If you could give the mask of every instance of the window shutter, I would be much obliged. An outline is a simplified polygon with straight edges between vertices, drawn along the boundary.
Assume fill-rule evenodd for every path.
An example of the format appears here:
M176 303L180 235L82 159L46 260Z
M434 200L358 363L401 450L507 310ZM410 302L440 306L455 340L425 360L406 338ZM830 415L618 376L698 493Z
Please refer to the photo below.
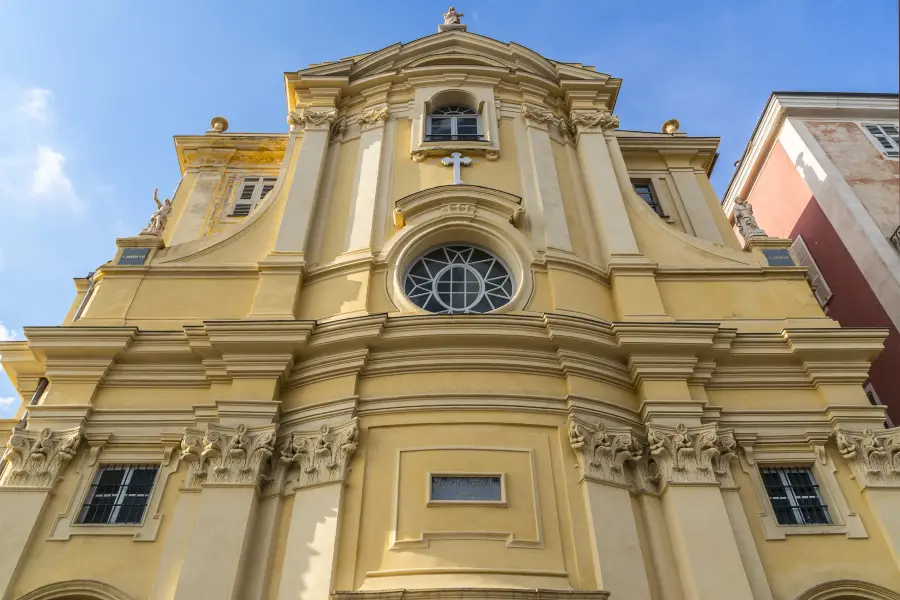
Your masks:
M802 236L798 236L792 244L790 252L797 264L808 268L808 278L820 306L824 307L831 298L833 294L826 282L811 254Z
M900 157L900 132L898 132L898 126L894 124L886 124L864 123L862 125L876 143L877 148L885 155L892 158L896 158Z
M231 216L247 216L253 207L253 200L255 190L260 178L245 178L238 199L235 203L232 211Z

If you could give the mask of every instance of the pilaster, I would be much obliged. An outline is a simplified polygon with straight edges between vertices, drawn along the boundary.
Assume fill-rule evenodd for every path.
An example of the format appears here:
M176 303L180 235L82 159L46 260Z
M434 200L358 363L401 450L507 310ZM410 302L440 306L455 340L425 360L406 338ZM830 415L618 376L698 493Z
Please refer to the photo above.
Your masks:
M609 428L602 423L592 425L583 420L570 415L567 424L569 442L577 457L582 474L582 489L590 526L594 568L598 578L597 587L610 592L611 596L639 600L650 600L650 587L630 494L631 485L626 476L626 463L638 461L642 456L642 448L628 428Z
M279 442L279 463L280 479L285 480L285 493L294 493L294 498L278 595L278 600L328 600L332 589L343 492L350 461L359 444L358 421L354 418L338 425L323 425L317 430L295 431Z
M531 164L536 196L544 224L544 248L572 253L572 246L567 224L561 191L549 134L549 125L556 124L557 118L549 111L526 104L522 104L522 115L524 120L527 140L527 150Z
M3 533L3 551L0 555L0 597L7 597L11 591L11 585L20 566L21 560L30 540L35 535L35 528L51 493L70 460L75 456L82 439L82 427L54 431L48 427L41 430L15 430L8 441L6 449L0 460L0 528Z
M694 167L690 164L697 152L689 151L678 152L669 150L661 153L668 166L677 190L682 199L687 214L696 236L711 242L724 245L725 243L699 182Z
M185 160L187 165L184 175L185 180L176 192L174 203L176 213L172 230L164 232L166 244L170 246L198 239L203 229L212 199L223 178L226 165L236 152L234 148L222 148L209 147L185 150Z

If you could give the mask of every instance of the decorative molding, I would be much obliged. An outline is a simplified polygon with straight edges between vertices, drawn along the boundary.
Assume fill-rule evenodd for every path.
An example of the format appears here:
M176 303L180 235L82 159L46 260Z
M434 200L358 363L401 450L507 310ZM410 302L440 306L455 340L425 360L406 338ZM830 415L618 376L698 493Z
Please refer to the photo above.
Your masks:
M184 159L183 163L185 168L211 168L216 169L225 167L229 162L236 151L234 148L224 148L202 147L194 149L185 149L183 153Z
M547 131L549 125L557 123L557 119L551 111L540 109L528 104L522 104L522 115L526 125L540 128Z
M291 111L287 117L287 121L291 131L294 132L298 130L324 130L328 131L337 118L338 114L337 109L319 110L315 110L302 108L295 111Z
M345 482L351 459L359 444L359 433L358 420L355 418L336 426L323 425L317 432L294 432L279 442L279 469L285 472L295 466L299 468L300 474L296 480L295 489L320 484L336 482Z
M384 104L383 106L372 109L362 114L358 120L363 131L372 129L383 126L390 116L390 107Z
M181 443L181 458L189 463L186 486L198 488L201 484L243 484L258 485L267 477L270 464L269 460L274 452L276 425L249 429L243 423L235 428L212 424L208 424L204 433L186 427Z
M799 595L795 600L839 600L847 598L857 598L861 600L900 600L900 594L878 585L871 583L857 580L841 579L818 584ZM351 600L349 598L340 600Z
M861 434L848 432L837 429L835 435L838 449L843 457L850 463L858 483L864 489L868 487L879 488L900 488L900 427L876 431L867 427Z
M351 591L336 591L331 594L332 600L605 600L609 598L609 591L585 591L546 589L477 588L441 588L439 589L407 589L385 590Z
M571 111L569 119L571 125L578 133L593 132L602 132L617 129L620 125L618 116L612 114L608 111L597 111L585 112Z
M625 470L625 462L637 462L642 458L643 450L628 428L608 428L602 423L593 426L570 415L567 421L569 442L578 459L580 468L585 479L625 486L629 485Z
M132 597L108 584L94 580L80 579L54 582L33 590L20 597L19 600L62 600L74 597L87 597L99 600L132 600Z
M14 430L7 443L6 451L0 459L0 469L8 464L9 468L4 468L0 480L0 487L35 487L52 488L68 462L75 456L82 438L82 427L78 427L55 432L46 427L40 431L26 430Z
M673 428L650 425L648 431L650 459L658 465L662 486L673 484L720 484L728 486L734 485L728 461L736 457L737 444L731 431L718 432L716 424L711 424L688 428L682 422Z

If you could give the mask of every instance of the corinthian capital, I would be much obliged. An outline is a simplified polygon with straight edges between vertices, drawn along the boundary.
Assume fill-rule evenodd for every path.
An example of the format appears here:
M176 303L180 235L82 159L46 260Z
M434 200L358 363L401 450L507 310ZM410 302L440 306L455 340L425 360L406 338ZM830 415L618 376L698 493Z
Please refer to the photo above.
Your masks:
M243 425L234 428L209 424L204 432L186 429L181 444L181 458L189 463L187 485L191 487L197 487L202 483L240 483L258 485L268 474L270 467L270 460L274 447L276 429L275 425L250 429Z
M359 120L360 125L363 130L371 129L382 126L388 119L390 114L389 106L385 105L380 107L374 108L365 112L360 115Z
M285 471L295 467L301 471L297 481L298 487L302 487L331 482L344 482L349 470L349 463L359 444L359 431L357 418L333 427L324 424L318 431L295 432L284 438L279 444L279 462Z
M2 472L0 479L0 486L13 487L52 487L68 462L74 457L82 438L80 427L54 432L47 428L40 431L15 430L8 441L6 449L0 461Z
M525 121L526 125L538 127L546 130L550 124L556 124L556 119L551 111L541 109L528 104L522 104L522 114Z
M569 120L571 124L579 133L590 132L601 132L615 129L619 127L619 117L607 111L571 111Z
M698 484L720 483L726 485L733 485L729 464L730 459L736 458L736 441L730 431L718 432L715 424L689 428L679 423L675 428L656 426L648 427L648 437L650 445L650 459L657 464L662 486L670 484Z
M579 461L579 465L585 478L621 485L628 485L624 466L629 461L638 461L643 453L641 447L628 428L616 429L608 428L602 423L593 426L570 416L567 422L569 442Z
M287 119L291 131L304 130L329 130L332 124L337 117L337 110L333 108L324 110L315 110L307 108L302 108L295 111L290 112Z
M866 428L861 434L836 430L835 435L838 448L843 457L849 462L861 487L900 487L900 428L875 431Z

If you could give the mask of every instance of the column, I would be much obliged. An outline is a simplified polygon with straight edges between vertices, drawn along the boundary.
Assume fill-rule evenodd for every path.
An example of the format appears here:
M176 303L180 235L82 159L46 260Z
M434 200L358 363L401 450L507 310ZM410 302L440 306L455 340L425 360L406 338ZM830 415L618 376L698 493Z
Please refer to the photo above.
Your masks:
M383 154L391 150L384 147L385 124L389 117L389 107L385 104L363 112L358 121L361 129L360 144L354 184L348 214L347 234L342 259L372 255L372 245L373 227L376 217L376 206L379 187L380 168Z
M555 124L557 120L550 111L537 108L523 103L522 113L525 124L527 143L527 151L530 161L536 199L541 211L544 227L545 247L571 253L572 248L555 161L548 129L550 124Z
M241 575L250 543L250 534L257 502L258 485L268 468L275 444L276 425L249 428L242 424L235 427L209 424L204 432L193 429L186 430L182 445L182 459L189 463L185 486L201 489L194 516L194 522L172 600L191 600L199 598L237 599L241 593Z
M626 598L630 600L650 600L650 588L630 495L630 485L626 478L625 463L641 458L641 449L628 429L607 428L604 424L591 425L581 419L570 416L567 425L570 445L577 455L582 473L583 492L590 525L594 567L598 588L610 592L611 598Z
M225 166L234 154L236 150L225 148L200 148L185 151L186 168L184 178L175 193L173 201L173 209L176 213L171 220L174 226L171 231L164 232L166 244L169 246L200 239L213 197L223 178Z
M81 427L56 431L46 428L40 431L32 430L14 430L9 439L0 478L0 529L3 533L3 550L0 554L0 598L9 596L23 556L50 494L69 461L75 456L81 441Z
M290 113L288 119L292 137L303 131L301 145L296 157L291 181L273 251L277 255L287 255L303 260L318 191L330 134L331 127L337 116L336 108L317 107L299 109Z
M570 116L571 125L575 128L576 134L577 154L586 186L586 191L591 202L594 221L605 257L608 261L613 255L634 255L640 253L634 236L613 166L604 131L616 129L619 123L618 118L606 112L596 111L573 111Z
M866 499L869 504L892 554L895 564L900 567L900 482L900 426L890 429L877 429L867 428L862 431L835 430L838 449L850 465Z
M699 182L694 167L690 164L697 152L693 151L678 152L674 151L661 152L668 166L687 215L697 237L719 244L725 243Z
M339 530L342 495L349 463L358 445L358 424L355 418L334 427L325 426L315 431L300 431L290 434L279 446L281 453L281 466L293 486L294 498L277 600L328 600L332 591ZM316 453L310 453L309 448L316 448Z
M720 480L730 479L729 460L735 457L736 442L730 432L718 432L715 424L688 426L681 422L676 425L654 425L651 420L648 430L650 460L657 464L659 475L659 485L666 522L684 597L693 600L754 600L739 548L720 489Z

